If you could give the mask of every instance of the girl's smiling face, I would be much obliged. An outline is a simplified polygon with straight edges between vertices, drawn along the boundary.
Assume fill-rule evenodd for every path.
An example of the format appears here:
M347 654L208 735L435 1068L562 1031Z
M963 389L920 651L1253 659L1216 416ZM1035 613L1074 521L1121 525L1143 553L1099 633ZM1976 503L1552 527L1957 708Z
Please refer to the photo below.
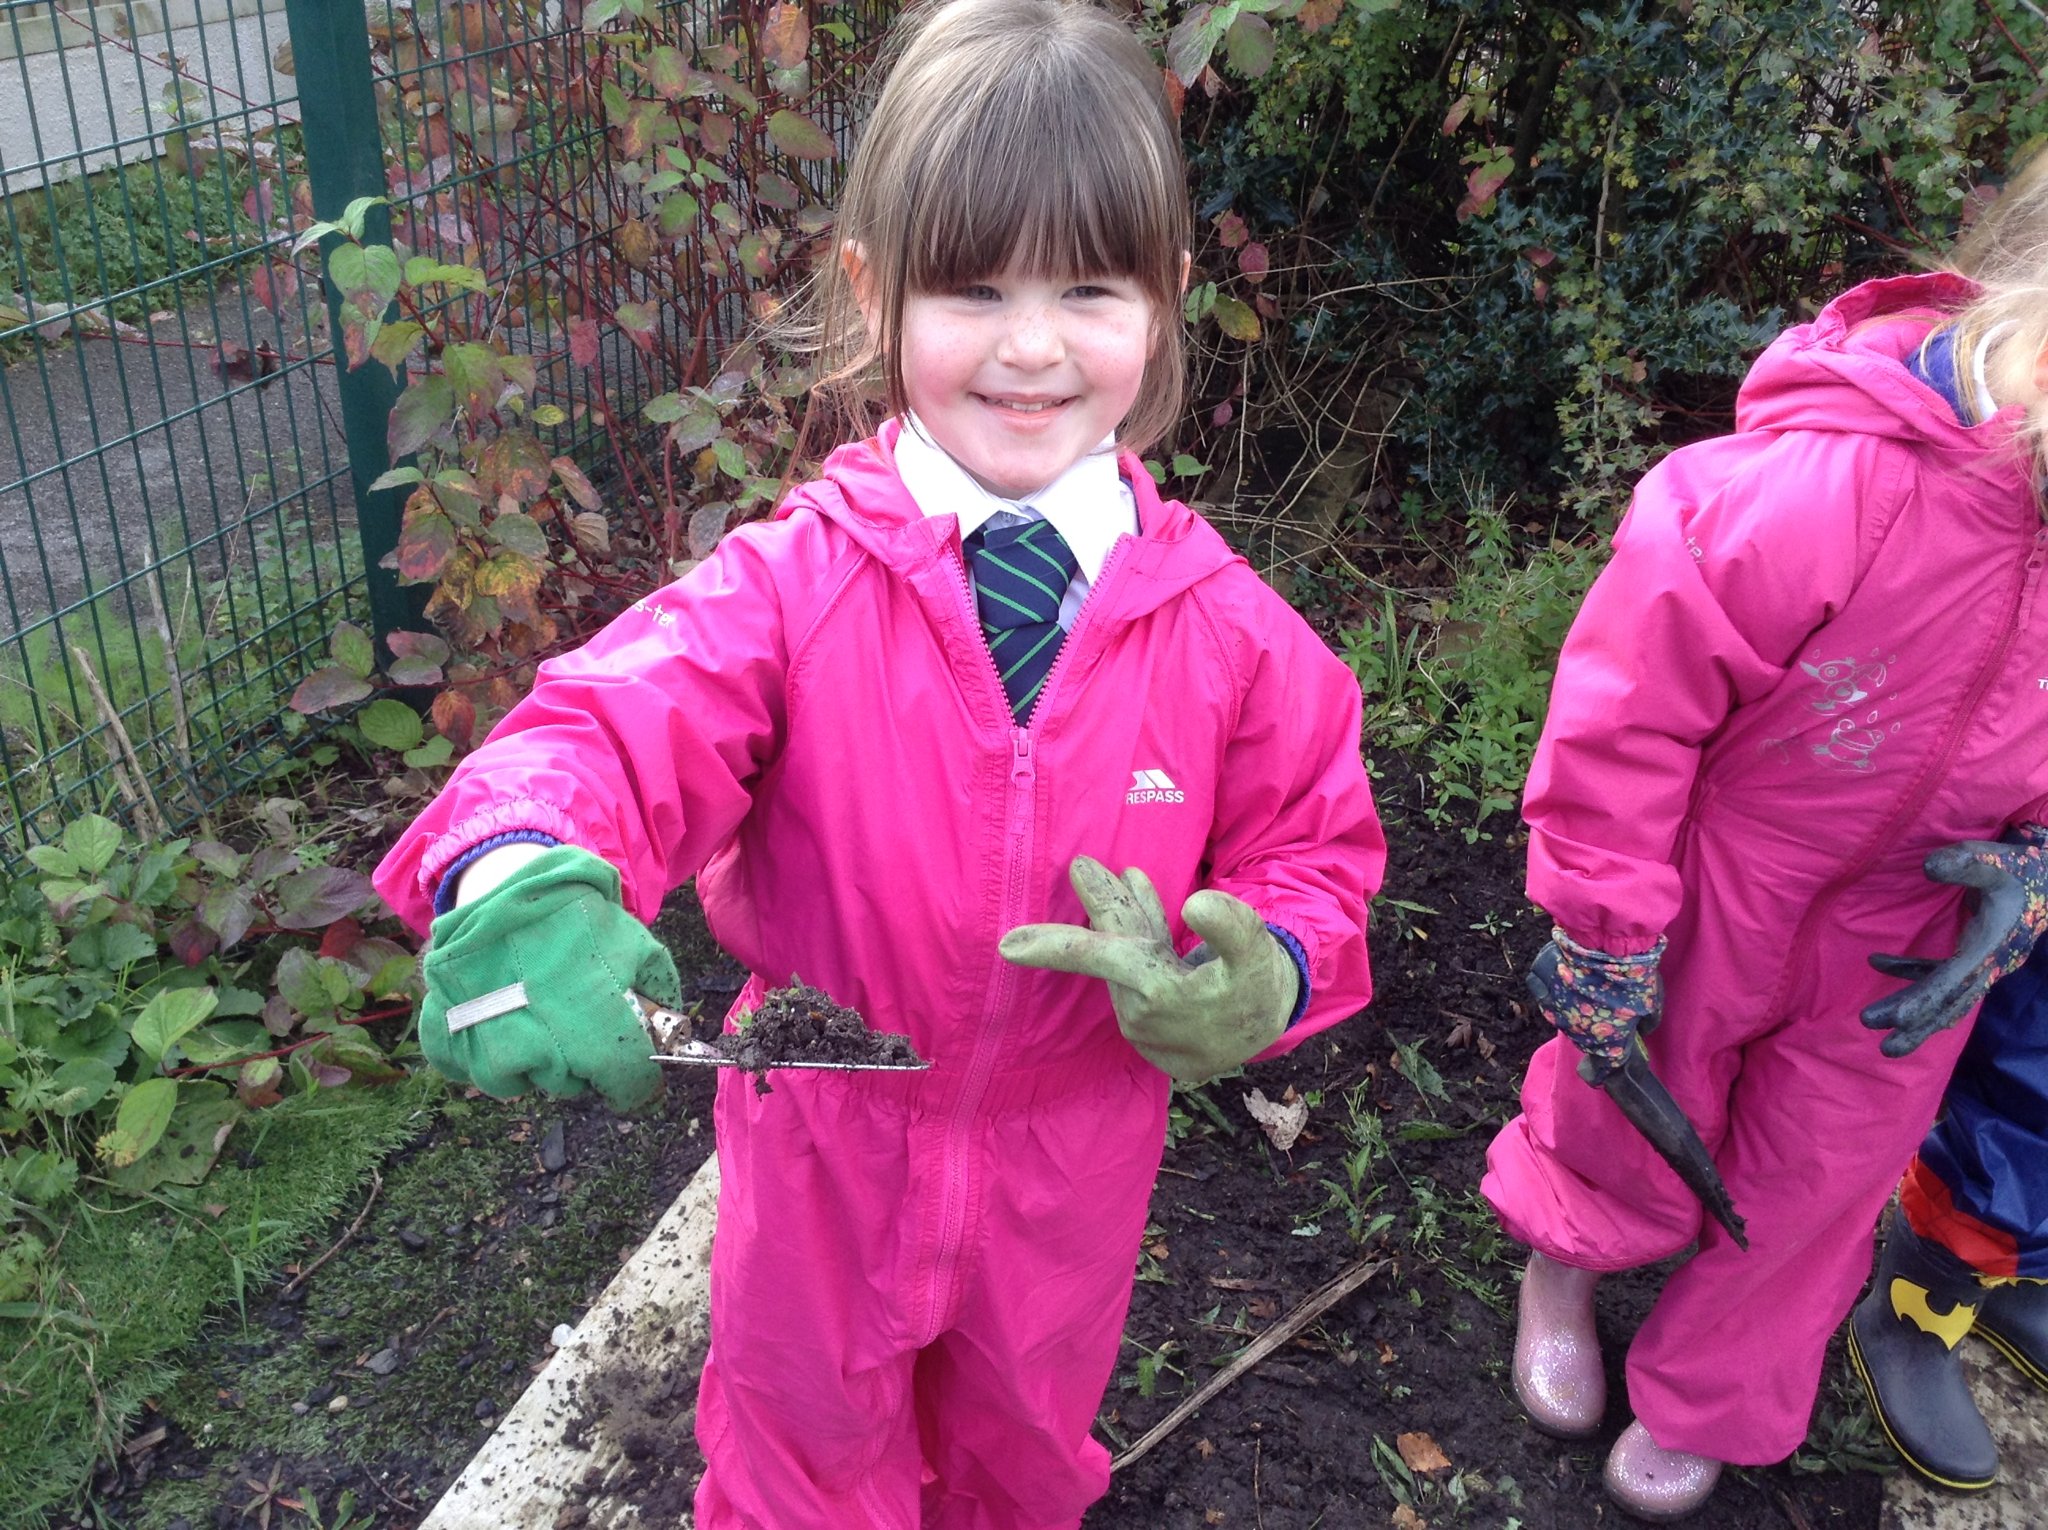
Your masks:
M1020 499L1053 481L1111 434L1136 401L1157 333L1153 305L1133 279L1111 276L1057 278L1023 274L1012 268L951 292L911 292L905 296L898 340L906 400L932 440L986 488L1003 498Z

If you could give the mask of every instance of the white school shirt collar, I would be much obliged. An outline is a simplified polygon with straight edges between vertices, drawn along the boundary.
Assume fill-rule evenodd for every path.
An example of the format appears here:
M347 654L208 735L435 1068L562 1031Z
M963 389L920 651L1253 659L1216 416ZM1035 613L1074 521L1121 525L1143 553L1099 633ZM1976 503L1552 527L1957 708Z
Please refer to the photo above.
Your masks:
M919 430L914 416L905 416L893 450L898 474L924 516L955 514L963 540L999 512L1034 514L1051 522L1075 555L1078 574L1091 585L1098 579L1113 544L1121 534L1138 534L1135 498L1121 477L1113 435L1043 488L1014 503L990 492Z

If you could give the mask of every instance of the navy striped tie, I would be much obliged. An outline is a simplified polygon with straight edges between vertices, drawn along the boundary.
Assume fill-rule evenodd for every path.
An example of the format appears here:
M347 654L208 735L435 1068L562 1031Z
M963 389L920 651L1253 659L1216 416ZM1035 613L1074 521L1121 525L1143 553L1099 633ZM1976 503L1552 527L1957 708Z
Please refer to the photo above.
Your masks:
M1064 594L1078 567L1075 555L1049 521L1039 520L997 529L983 526L963 543L973 578L982 628L1016 721L1026 721L1065 638L1057 619Z

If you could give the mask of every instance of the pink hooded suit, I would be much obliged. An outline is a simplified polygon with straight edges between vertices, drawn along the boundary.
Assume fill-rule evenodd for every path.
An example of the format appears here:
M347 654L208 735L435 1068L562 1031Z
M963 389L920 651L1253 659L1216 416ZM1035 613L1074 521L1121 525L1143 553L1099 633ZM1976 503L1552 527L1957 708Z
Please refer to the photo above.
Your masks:
M1740 390L1736 434L1679 449L1646 476L1565 646L1526 797L1530 895L1579 943L1638 954L1668 933L1666 1012L1647 1045L1652 1063L1713 1152L1753 1240L1742 1253L1605 1097L1576 1077L1574 1049L1560 1036L1540 1048L1525 1080L1522 1111L1492 1143L1483 1189L1514 1236L1567 1263L1607 1271L1642 1265L1700 1242L1699 1253L1673 1275L1628 1352L1629 1401L1659 1446L1749 1465L1781 1460L1804 1440L1826 1343L1869 1273L1873 1223L1932 1119L1968 1024L1937 1035L1904 1060L1885 1059L1858 1011L1899 984L1867 966L1870 952L1948 955L1964 914L1959 893L1923 877L1927 852L2037 815L2048 784L2048 603L2039 598L2048 537L2014 433L2018 409L1969 429L1901 364L1941 310L1973 295L1966 282L1931 275L1871 282L1770 346Z
M1143 533L1115 544L1025 728L1015 725L975 619L952 516L922 517L894 471L893 428L842 451L768 523L739 528L688 577L639 603L584 648L556 660L379 867L379 890L418 928L441 870L467 847L503 829L537 828L619 865L629 908L651 918L666 891L693 875L715 935L754 975L738 1006L798 975L913 1043L935 1065L926 1075L776 1075L769 1094L726 1074L715 1109L722 1184L712 1270L712 1335L697 1424L709 1467L697 1499L699 1529L1070 1528L1107 1485L1107 1455L1088 1433L1115 1360L1164 1128L1169 1081L1123 1041L1101 981L1010 966L996 952L1002 933L1031 920L1086 921L1064 871L1076 852L1149 872L1170 911L1203 885L1235 894L1302 944L1312 999L1276 1052L1357 1010L1369 996L1364 925L1385 852L1359 756L1360 695L1350 673L1199 517L1159 498L1136 459L1124 458Z

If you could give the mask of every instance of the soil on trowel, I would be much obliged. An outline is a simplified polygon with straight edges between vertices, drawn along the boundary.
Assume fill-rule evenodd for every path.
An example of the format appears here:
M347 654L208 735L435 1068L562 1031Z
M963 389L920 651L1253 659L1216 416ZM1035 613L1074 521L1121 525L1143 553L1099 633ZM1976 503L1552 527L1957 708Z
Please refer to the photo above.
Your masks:
M928 1065L904 1035L873 1030L858 1012L840 1006L818 988L799 982L768 993L753 1014L743 1019L738 1030L721 1036L707 1045L755 1077L757 1090L768 1093L767 1070L794 1064L822 1064L882 1068L921 1068Z

